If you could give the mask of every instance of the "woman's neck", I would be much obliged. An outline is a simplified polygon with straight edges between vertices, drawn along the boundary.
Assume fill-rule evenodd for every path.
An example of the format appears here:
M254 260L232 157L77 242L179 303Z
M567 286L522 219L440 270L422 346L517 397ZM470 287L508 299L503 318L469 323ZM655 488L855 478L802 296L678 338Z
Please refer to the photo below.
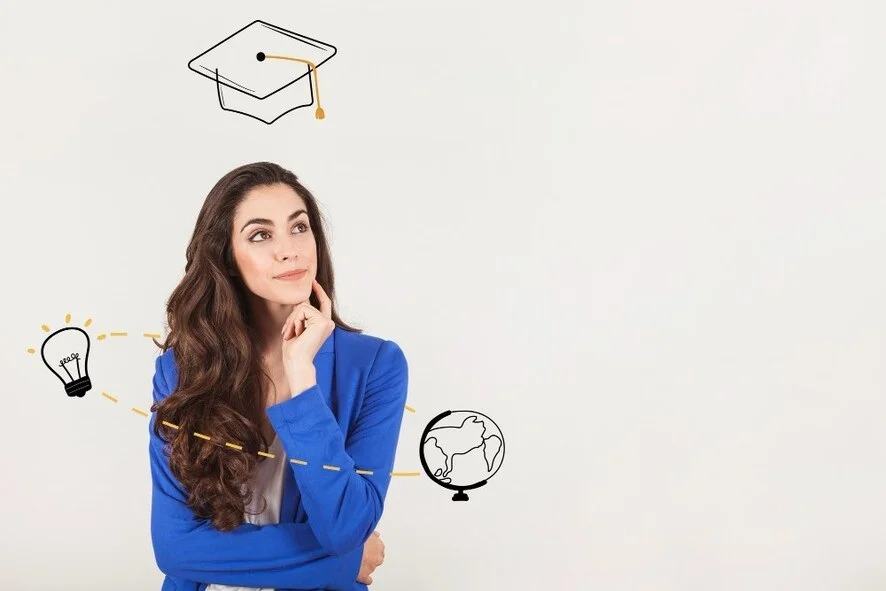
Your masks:
M259 338L259 349L263 357L269 362L281 361L283 337L281 333L283 325L292 312L295 306L291 305L273 303L263 299L253 297L250 302L250 320Z

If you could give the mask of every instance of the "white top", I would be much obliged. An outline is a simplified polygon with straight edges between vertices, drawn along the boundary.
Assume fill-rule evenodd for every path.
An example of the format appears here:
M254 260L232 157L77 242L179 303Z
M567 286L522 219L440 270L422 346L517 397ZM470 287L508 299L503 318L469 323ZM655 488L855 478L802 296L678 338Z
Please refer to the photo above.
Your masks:
M279 437L275 437L268 451L275 458L264 458L252 482L253 496L251 503L246 507L245 520L250 523L261 525L275 524L279 523L282 494L282 487L284 471L286 467L285 456ZM210 584L205 591L275 591L274 589L262 588L252 588L214 584ZM254 514L261 508L263 496L267 504L263 512Z

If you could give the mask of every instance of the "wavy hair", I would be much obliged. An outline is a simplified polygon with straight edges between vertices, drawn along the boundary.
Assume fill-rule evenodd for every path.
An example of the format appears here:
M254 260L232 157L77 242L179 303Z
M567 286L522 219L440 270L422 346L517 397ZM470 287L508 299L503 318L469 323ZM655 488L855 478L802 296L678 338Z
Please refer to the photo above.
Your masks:
M252 188L280 183L288 185L304 200L317 249L317 280L333 302L332 319L339 328L359 333L363 330L345 324L336 313L333 268L322 217L315 198L292 172L267 161L240 166L222 177L209 192L200 211L187 249L184 276L167 301L167 336L163 344L154 341L164 352L172 348L178 370L178 382L170 395L150 408L156 413L154 431L168 446L170 469L187 491L188 505L199 518L209 518L217 529L228 532L243 523L246 506L253 498L249 483L264 458L256 453L267 450L271 442L265 441L260 428L265 415L265 391L272 383L263 366L259 352L259 341L246 304L247 288L236 275L231 244L234 211ZM190 436L194 432L213 433L211 442ZM243 447L241 452L217 442L232 442ZM314 293L310 304L320 307ZM164 420L179 428L165 426Z

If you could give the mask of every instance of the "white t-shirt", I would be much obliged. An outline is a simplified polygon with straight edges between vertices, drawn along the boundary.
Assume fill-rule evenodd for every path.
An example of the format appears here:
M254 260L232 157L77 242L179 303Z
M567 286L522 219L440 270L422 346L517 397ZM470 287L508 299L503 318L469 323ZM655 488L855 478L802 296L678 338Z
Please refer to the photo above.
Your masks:
M275 437L268 451L274 458L263 458L252 484L254 494L245 514L246 521L258 525L279 524L282 495L282 486L284 471L286 467L285 454L279 437ZM252 588L214 584L210 584L205 591L275 591L274 589L262 588ZM262 506L263 496L267 504L263 512L255 514Z

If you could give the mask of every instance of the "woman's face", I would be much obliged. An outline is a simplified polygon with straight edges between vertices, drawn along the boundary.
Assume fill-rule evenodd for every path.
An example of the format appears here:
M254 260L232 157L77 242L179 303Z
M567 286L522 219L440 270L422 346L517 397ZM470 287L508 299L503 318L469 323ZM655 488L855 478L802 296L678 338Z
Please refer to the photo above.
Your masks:
M317 273L317 257L316 244L304 201L292 188L284 184L255 187L248 192L235 211L232 233L232 249L237 271L247 288L254 294L272 303L294 305L308 300L312 291L312 283Z

